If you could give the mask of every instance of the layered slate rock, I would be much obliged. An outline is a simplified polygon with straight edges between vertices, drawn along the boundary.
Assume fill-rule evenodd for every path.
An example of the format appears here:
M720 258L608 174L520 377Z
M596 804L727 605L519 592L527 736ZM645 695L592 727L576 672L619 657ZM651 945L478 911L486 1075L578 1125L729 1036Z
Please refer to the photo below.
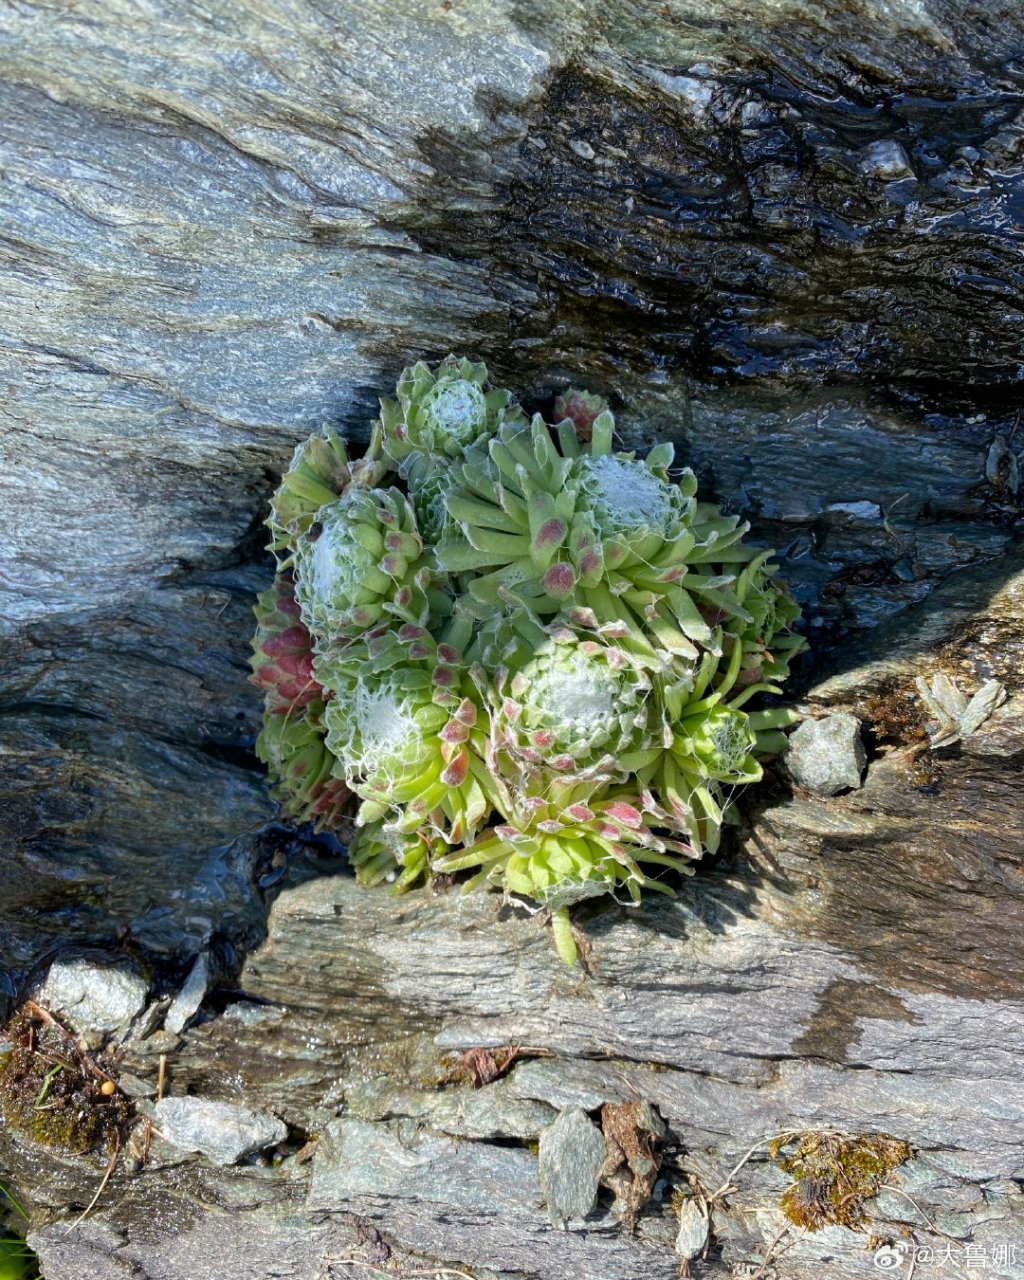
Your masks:
M0 1178L27 1202L47 1278L401 1274L442 1264L474 1275L669 1277L678 1273L676 1191L712 1198L705 1276L769 1264L780 1277L864 1276L869 1237L997 1257L1021 1232L1021 909L1022 617L1019 484L1021 13L998 0L865 5L613 4L261 4L237 6L21 7L3 17L0 470L0 841L0 1004L14 1008L55 956L140 965L157 999L137 1021L121 1060L135 1097L164 1090L281 1117L288 1137L226 1169L152 1138L126 1151L88 1219L66 1232L95 1194L106 1166L0 1133ZM869 758L863 789L828 799L793 793L780 773L759 790L726 852L667 902L582 909L586 969L566 972L537 920L487 897L390 897L357 890L337 855L277 826L250 749L259 703L245 681L252 598L269 577L259 521L292 445L326 420L356 439L403 364L455 350L478 356L540 406L570 383L610 395L628 448L670 437L709 497L750 518L757 538L780 548L816 651L797 696L814 716L852 714L864 725ZM541 1197L535 1143L559 1113L643 1098L669 1126L656 1195L629 1236L604 1191L582 1228L556 1232ZM791 1227L780 1205L791 1178L769 1154L773 1136L884 1132L914 1148L856 1227ZM969 696L991 678L1007 685L1006 703L962 742L931 752L915 681L941 672ZM520 1049L499 1080L473 1091L461 1053L505 1044ZM160 1022L202 956L205 983Z

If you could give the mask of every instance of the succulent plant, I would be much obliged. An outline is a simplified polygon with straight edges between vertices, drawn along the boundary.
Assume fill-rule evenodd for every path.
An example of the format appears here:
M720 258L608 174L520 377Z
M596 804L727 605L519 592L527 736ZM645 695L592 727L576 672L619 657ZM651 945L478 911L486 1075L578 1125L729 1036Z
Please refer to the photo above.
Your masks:
M354 638L389 617L425 625L431 610L433 576L410 500L397 489L351 488L339 499L320 508L306 532L297 538L295 555L296 595L305 624L321 643ZM443 608L443 597L438 593L433 602Z
M490 885L550 910L558 952L571 964L577 951L568 910L584 898L610 893L637 902L643 889L673 892L663 877L690 873L692 860L716 848L736 790L762 777L763 761L781 749L793 713L755 700L776 695L803 643L794 628L799 612L765 553L744 542L747 524L698 499L692 471L672 472L673 448L661 443L643 457L614 449L614 419L603 399L574 388L556 399L554 426L523 416L509 392L489 387L485 366L450 356L434 370L420 363L402 373L394 400L384 399L365 455L352 462L341 439L329 429L299 447L275 497L268 526L280 570L274 588L258 597L252 679L265 693L266 715L257 747L291 816L337 827L354 817L358 830L348 852L360 882L403 891L437 877L466 875L465 886Z
M414 451L434 459L459 458L468 447L483 437L492 435L500 422L521 416L508 391L501 389L486 390L487 370L485 365L449 355L434 371L421 362L405 370L398 381L395 400L382 399L380 425L384 453L397 465L401 463Z
M485 760L487 713L478 689L480 674L465 664L459 651L448 643L438 643L425 628L406 623L397 630L383 629L368 638L365 644L317 656L316 676L333 695L326 709L327 744L353 791L363 799L356 820L362 824L382 820L398 832L434 831L451 844L471 839L491 813L493 793Z

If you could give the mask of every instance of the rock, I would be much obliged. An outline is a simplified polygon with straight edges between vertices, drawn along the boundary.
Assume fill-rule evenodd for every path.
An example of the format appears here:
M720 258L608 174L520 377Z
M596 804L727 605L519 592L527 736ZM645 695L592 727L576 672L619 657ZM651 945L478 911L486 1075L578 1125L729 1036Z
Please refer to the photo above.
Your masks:
M680 1205L678 1214L679 1224L675 1249L682 1259L688 1261L696 1257L703 1249L708 1239L709 1227L708 1218L696 1200L691 1197L683 1200Z
M30 0L2 11L0 410L4 516L0 531L0 802L4 839L0 942L4 1003L68 943L142 955L160 977L215 944L244 959L234 1011L127 1045L124 1069L148 1081L165 1051L176 1090L231 1080L249 1104L323 1137L315 1159L279 1169L152 1161L67 1232L97 1189L97 1161L27 1144L0 1128L0 1165L23 1192L48 1280L140 1273L158 1280L326 1272L326 1260L392 1249L397 1274L446 1264L561 1280L671 1280L680 1258L650 1238L654 1206L633 1241L608 1217L586 1232L554 1231L543 1206L534 1154L498 1129L529 1131L537 1118L435 1092L427 1052L519 1043L551 1055L515 1070L508 1093L558 1108L648 1098L669 1124L673 1165L716 1188L753 1142L794 1126L885 1130L912 1143L939 1172L911 1193L933 1223L970 1222L978 1249L1021 1237L1022 1063L1011 1047L1021 1019L1021 689L1024 576L1012 533L1019 503L1020 250L1021 113L1013 97L1024 11L1000 0L768 4L752 23L737 0L527 5L507 0L391 6L376 0L294 0L286 21L262 0L219 13L158 3L61 8ZM699 866L676 900L575 908L593 968L569 975L553 956L543 925L484 895L392 898L359 890L334 861L280 827L250 752L259 703L246 678L253 595L270 577L260 527L268 497L297 440L329 421L357 442L403 364L453 349L477 356L539 408L570 384L611 397L626 449L670 438L708 497L748 519L800 599L815 648L797 697L870 725L880 748L862 787L835 805L813 794L750 793L724 858ZM786 1177L767 1156L743 1166L741 1194L716 1207L710 1280L762 1268ZM967 690L998 678L1008 702L951 752L920 752L914 681L944 671ZM774 1260L782 1280L865 1274L864 1235L811 1232ZM337 1120L371 1079L373 1119ZM413 1132L435 1109L443 1122L482 1136ZM875 1208L870 1230L902 1240L904 1226ZM288 863L288 874L264 895L257 868ZM911 1215L895 1193L884 1212Z
M65 959L58 958L51 966L42 985L34 992L33 998L44 1008L52 1012L64 1014L78 1031L103 1034L124 1032L145 1007L150 986L135 968L126 964L105 964L83 958Z
M866 176L873 177L885 182L899 181L908 178L914 178L915 174L905 150L899 142L891 139L882 139L868 145L861 154L860 169Z
M203 952L197 957L181 989L175 998L165 1018L165 1029L175 1035L180 1033L198 1010L205 996L209 980L209 952Z
M287 1136L287 1126L274 1116L254 1111L242 1106L195 1097L165 1097L156 1103L153 1109L154 1119L159 1135L181 1150L199 1152L217 1165L232 1165L247 1156L283 1141Z
M860 735L860 723L853 715L837 713L819 720L805 719L790 737L785 757L787 768L798 784L819 795L832 796L844 790L859 788L866 761L866 755Z
M579 1107L570 1107L560 1112L554 1123L540 1135L539 1174L541 1186L553 1224L564 1229L572 1222L580 1222L587 1217L596 1202L600 1175L606 1156L606 1146L601 1132Z

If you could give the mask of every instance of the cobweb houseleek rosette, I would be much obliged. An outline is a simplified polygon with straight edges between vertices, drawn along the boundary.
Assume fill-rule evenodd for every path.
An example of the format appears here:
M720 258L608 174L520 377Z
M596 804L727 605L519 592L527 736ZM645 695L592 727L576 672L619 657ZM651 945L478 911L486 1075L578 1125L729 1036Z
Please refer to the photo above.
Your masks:
M359 828L348 846L348 857L359 884L368 888L388 883L393 894L403 893L424 883L431 877L431 862L448 852L448 845L437 836L425 831L406 833L395 830L380 821Z
M378 457L378 446L372 443L362 458L350 460L343 440L333 428L326 426L320 434L314 434L296 448L292 460L270 502L270 514L266 522L271 535L269 547L277 559L279 570L290 566L300 538L309 530L321 508L334 502L353 487L373 488L379 485L387 474L387 464Z
M354 638L388 619L425 625L433 610L445 613L449 607L418 529L415 514L406 496L394 487L386 489L351 488L341 499L319 509L308 531L300 538L295 558L296 594L303 620L320 643Z
M486 365L448 355L433 372L426 363L421 362L404 370L397 385L395 400L382 398L379 425L383 451L396 465L401 464L414 452L441 462L458 458L480 438L493 436L502 421L518 419L522 416L509 391L502 389L487 390L488 373Z
M639 902L642 888L673 893L641 864L690 875L689 861L694 855L690 845L659 833L669 819L649 794L638 795L625 790L594 798L574 799L563 793L555 803L541 793L520 797L508 819L488 829L469 847L434 861L435 872L476 871L463 886L464 892L485 881L508 892L523 895L550 909L558 954L569 966L576 964L576 950L567 908L584 899L625 890L633 902Z
M575 627L561 615L545 627L529 613L517 609L494 628L492 699L490 748L496 774L547 769L561 781L620 782L654 761L671 740L671 733L652 694L653 674L609 636Z
M739 637L729 637L730 657L723 669L710 653L703 660L689 698L676 688L659 690L672 731L671 744L652 766L637 771L640 779L653 790L672 817L673 827L686 833L695 851L716 852L733 793L737 788L760 780L764 774L760 759L775 753L777 732L797 718L788 708L770 708L747 713L743 705L759 692L779 692L774 686L759 684L736 688L745 650Z
M382 820L387 828L401 833L434 832L453 845L471 838L486 820L494 804L494 791L485 762L488 718L481 690L482 677L451 644L438 643L425 628L406 623L396 631L383 629L351 647L317 654L315 673L332 695L326 711L327 744L337 761L337 771L362 800L356 819L361 825Z

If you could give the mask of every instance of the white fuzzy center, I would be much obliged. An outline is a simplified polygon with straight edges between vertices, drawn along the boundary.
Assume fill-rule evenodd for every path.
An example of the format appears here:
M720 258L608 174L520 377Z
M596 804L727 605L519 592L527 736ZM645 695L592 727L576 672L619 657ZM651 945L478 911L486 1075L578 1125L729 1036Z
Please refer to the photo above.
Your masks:
M485 417L486 407L483 393L478 383L468 380L454 379L437 384L426 400L428 410L435 423L460 441L472 439Z
M347 595L352 584L353 556L352 539L348 527L342 523L333 521L325 524L319 537L313 545L311 560L312 569L310 587L312 593L318 600L333 600L338 594Z
M616 701L616 687L607 672L577 654L569 671L560 674L557 681L548 682L544 700L544 709L550 719L560 723L588 724L596 728L608 722L612 715Z
M644 525L655 528L663 526L667 518L669 507L665 484L640 462L606 455L596 458L590 457L586 459L587 470L596 486L596 497L599 505L606 509L611 521L619 527L633 529Z
M413 717L388 689L372 690L360 685L355 698L355 717L365 756L370 764L400 752L410 737L417 734L417 728Z

